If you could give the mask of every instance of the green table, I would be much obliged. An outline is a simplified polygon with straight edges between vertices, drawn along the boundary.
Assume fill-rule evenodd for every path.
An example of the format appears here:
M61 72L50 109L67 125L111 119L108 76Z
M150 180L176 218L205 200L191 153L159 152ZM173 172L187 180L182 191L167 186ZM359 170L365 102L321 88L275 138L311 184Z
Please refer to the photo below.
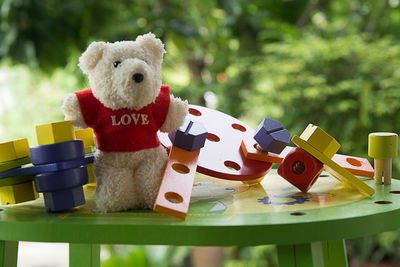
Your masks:
M280 177L272 170L266 177L261 184L250 186L238 182L226 181L198 175L195 184L189 213L185 221L150 211L134 211L103 214L94 211L93 191L87 191L87 205L64 213L46 213L42 199L11 206L2 206L0 214L1 266L11 266L16 264L18 241L59 242L70 242L70 266L100 266L100 244L192 245L197 246L252 246L264 244L277 244L280 266L347 266L344 239L365 236L400 228L400 181L394 179L391 186L375 185L373 179L364 179L368 184L376 188L376 194L371 198L365 197L345 187L325 172L309 193L303 194Z

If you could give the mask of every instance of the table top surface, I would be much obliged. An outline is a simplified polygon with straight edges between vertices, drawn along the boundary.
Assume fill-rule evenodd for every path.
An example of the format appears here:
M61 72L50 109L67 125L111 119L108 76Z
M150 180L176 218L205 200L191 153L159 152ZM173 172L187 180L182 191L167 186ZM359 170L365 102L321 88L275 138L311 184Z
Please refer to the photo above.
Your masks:
M325 171L308 193L302 193L271 170L260 184L250 186L237 181L222 180L198 174L195 181L189 212L185 221L148 210L107 213L100 213L95 211L94 192L90 190L86 191L87 205L64 212L50 213L45 212L43 198L20 204L0 207L0 239L51 242L137 244L172 245L216 245L220 246L239 245L282 244L307 243L312 241L335 240L363 236L400 228L400 180L393 180L391 185L375 185L372 179L360 178L377 190L373 197L367 197L345 187Z

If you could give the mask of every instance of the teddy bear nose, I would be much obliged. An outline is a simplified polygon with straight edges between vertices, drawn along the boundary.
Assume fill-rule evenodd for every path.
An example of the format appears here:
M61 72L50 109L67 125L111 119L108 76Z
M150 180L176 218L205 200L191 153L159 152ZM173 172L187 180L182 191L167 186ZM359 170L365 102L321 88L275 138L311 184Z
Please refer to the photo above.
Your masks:
M144 77L144 75L140 73L135 73L132 78L133 78L133 80L137 83L139 83L143 81Z

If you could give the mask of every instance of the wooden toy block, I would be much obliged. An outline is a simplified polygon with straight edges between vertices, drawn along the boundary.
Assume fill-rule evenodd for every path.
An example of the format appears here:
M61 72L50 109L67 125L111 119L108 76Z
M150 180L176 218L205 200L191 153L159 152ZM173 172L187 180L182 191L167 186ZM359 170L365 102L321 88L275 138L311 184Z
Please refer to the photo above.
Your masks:
M33 181L33 179L34 175L27 175L25 176L17 176L5 178L0 179L0 187L9 186L24 183L31 181Z
M69 189L67 188L72 188L82 186L88 183L88 179L87 170L85 166L81 166L79 167L56 172L42 173L35 175L34 179L35 183L35 187L37 192L48 192Z
M352 174L348 171L341 167L336 163L329 158L329 157L301 138L297 136L293 136L291 141L316 158L324 164L324 168L340 181L346 184L364 194L371 196L375 193L375 190L357 178Z
M95 187L96 183L96 182L93 170L93 164L88 164L86 165L88 177L88 183L90 184L94 184Z
M89 146L84 148L85 150L85 154L94 153L96 151L96 147L94 146Z
M185 220L188 211L197 164L198 158L200 153L200 149L193 151L188 151L175 146L173 146L171 150L170 154L159 191L154 205L153 210Z
M62 190L50 192L45 192L43 193L46 211L53 212L61 211L69 209L86 204L85 203L85 198L82 186L78 187Z
M367 177L371 178L374 177L374 169L368 160L364 158L345 155L339 154L335 154L332 159L335 163L336 163L341 167L347 170L354 175L358 176Z
M382 184L382 176L384 176L384 184L386 185L391 184L392 170L392 158L397 157L398 151L398 136L396 133L378 132L369 134L368 140L368 153L369 157L374 158L375 174L375 180L376 184Z
M264 151L273 153L280 154L283 150L288 144L290 140L290 134L283 126L280 122L267 118L265 118L260 124L256 130L254 136L254 138L260 146Z
M0 172L6 171L12 169L19 167L23 165L28 164L31 162L30 157L25 157L23 158L14 160L0 163Z
M259 149L256 148L257 144L256 142L248 139L243 139L241 143L241 147L242 151L247 159L255 160L263 162L266 162L280 164L289 152L290 152L296 148L292 147L286 146L283 151L279 154L263 151Z
M34 200L38 198L38 194L34 189L32 181L30 181L25 183L13 185L8 186L0 187L0 194L1 204L3 205L16 204L29 201Z
M83 142L82 140L74 140L70 141L52 144L36 146L37 147L31 147L30 150L32 164L36 165L72 160L82 158L84 157L85 153Z
M95 147L95 142L93 129L91 128L87 128L85 129L75 130L75 138L78 139L82 140L84 142L84 146L85 148L90 147Z
M323 169L323 164L318 160L314 157L302 149L298 147L290 152L284 159L280 165L278 169L278 174L282 177L300 190L305 193L308 191L317 180Z
M55 172L64 170L78 167L93 163L94 159L93 154L88 154L81 158L73 160L63 161L33 166L25 166L18 168L11 169L0 173L0 178L19 176L33 175L41 173L51 172Z
M71 121L62 121L48 124L38 125L36 127L36 133L37 137L38 145L45 145L75 140L75 135L73 126Z
M203 124L199 122L186 119L184 123L178 129L175 134L170 135L173 139L173 145L189 151L193 151L199 149L203 147L208 133Z
M11 161L18 159L24 158L29 156L29 147L28 140L25 138L21 139L19 139L11 141L5 142L0 143L0 163Z
M335 153L339 150L340 146L340 144L331 136L324 131L319 127L312 124L309 124L307 127L300 136L301 139L305 141L326 156L331 159Z

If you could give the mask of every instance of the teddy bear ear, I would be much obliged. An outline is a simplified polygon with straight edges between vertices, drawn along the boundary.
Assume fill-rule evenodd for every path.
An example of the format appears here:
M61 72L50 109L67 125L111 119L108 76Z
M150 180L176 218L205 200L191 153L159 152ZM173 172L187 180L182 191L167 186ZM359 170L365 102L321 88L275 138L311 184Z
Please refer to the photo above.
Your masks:
M96 66L98 62L101 58L103 54L103 52L106 46L106 42L92 42L81 56L79 59L79 63L78 65L85 74L87 74Z
M156 37L152 32L143 35L139 35L136 39L136 42L144 48L149 50L151 54L155 55L154 56L157 60L157 62L161 64L163 55L166 52L164 48L164 44L162 43L160 39L156 38Z

